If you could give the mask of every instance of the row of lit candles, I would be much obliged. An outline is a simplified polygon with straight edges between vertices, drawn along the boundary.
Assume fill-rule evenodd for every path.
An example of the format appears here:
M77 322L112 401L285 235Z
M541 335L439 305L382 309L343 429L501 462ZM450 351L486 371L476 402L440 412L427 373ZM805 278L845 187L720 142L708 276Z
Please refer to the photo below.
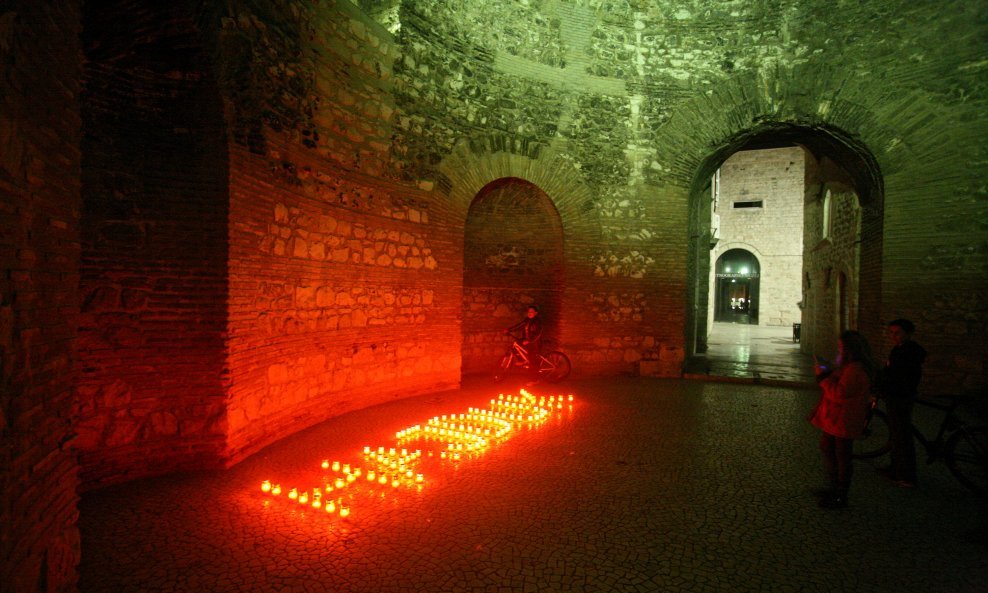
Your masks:
M512 422L538 423L547 418L553 408L561 409L565 396L556 396L537 398L522 388L519 396L507 396L500 394L497 400L491 399L491 410L469 408L467 413L437 416L428 421L424 430L420 423L399 431L395 435L400 442L415 438L439 439L446 442L446 448L440 452L440 459L460 460L463 453L477 452L487 447L490 438L503 439L514 429ZM366 482L399 488L403 483L423 485L424 475L413 470L423 455L422 449L413 450L379 447L375 450L366 445L363 449L364 459L377 467L366 471ZM313 488L311 493L292 488L287 495L290 500L345 517L350 514L349 506L343 504L342 499L322 501L323 495L341 490L357 482L364 473L362 468L327 459L322 461L321 468L342 473L322 488ZM261 486L261 491L278 497L283 490L280 485L265 479ZM494 411L496 408L509 409L513 412ZM573 394L564 400L573 403Z

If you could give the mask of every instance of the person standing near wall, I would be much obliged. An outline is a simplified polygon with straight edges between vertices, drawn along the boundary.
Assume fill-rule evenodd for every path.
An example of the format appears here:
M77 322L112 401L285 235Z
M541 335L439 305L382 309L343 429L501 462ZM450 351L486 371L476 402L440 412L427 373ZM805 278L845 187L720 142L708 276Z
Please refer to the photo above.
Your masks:
M888 335L893 345L879 377L878 392L885 399L892 446L890 467L879 471L899 487L914 487L917 481L915 448L911 418L922 373L922 365L927 355L926 350L911 338L916 328L909 319L896 319L888 323Z
M817 359L815 366L815 372L822 391L820 400L810 416L810 422L821 430L820 447L830 487L823 492L819 503L822 508L833 509L846 507L853 469L852 461L853 441L862 434L866 423L867 408L870 402L871 376L874 369L869 344L858 331L843 331L838 340L838 358L835 369Z

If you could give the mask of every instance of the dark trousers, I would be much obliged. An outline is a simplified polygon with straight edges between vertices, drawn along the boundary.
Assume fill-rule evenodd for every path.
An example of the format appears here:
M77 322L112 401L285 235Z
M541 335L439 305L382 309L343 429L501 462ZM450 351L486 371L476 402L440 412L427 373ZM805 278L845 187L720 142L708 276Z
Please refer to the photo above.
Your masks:
M853 471L852 461L853 445L853 439L845 439L822 432L820 442L820 449L823 457L824 467L830 483L838 494L846 496L849 488Z
M892 446L891 453L891 474L894 479L915 482L917 477L915 444L913 435L911 418L915 400L911 397L889 397L886 401L886 406Z

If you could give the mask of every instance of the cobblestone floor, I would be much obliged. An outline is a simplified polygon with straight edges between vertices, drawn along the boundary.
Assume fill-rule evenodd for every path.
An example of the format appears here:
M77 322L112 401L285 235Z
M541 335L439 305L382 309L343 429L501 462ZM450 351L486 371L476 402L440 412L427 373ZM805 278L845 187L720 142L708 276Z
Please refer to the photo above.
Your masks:
M536 429L523 430L475 458L435 465L421 488L384 489L352 499L352 516L343 519L260 493L262 479L300 485L319 479L321 458L360 459L363 445L385 444L393 431L434 416L483 405L502 388L476 381L461 390L419 397L345 415L285 439L227 471L185 474L140 481L84 495L81 505L83 552L80 588L83 593L162 592L622 592L982 592L988 590L988 546L965 535L985 522L984 508L939 464L920 467L920 487L897 490L877 476L870 463L858 463L848 510L819 510L810 490L822 484L816 432L804 419L817 396L813 390L716 382L625 378L567 382L562 391L577 396L573 406ZM534 388L537 394L553 394L560 390Z

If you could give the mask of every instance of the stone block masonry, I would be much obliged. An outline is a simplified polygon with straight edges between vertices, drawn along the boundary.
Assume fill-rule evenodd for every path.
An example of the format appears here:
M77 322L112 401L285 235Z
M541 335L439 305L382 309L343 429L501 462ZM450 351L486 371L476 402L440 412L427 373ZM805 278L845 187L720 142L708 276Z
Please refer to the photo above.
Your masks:
M327 194L309 192L304 185L285 183L284 173L261 165L265 158L240 149L232 151L231 220L228 315L228 359L229 378L227 461L237 460L285 434L335 415L400 396L458 384L460 374L459 293L460 263L448 240L434 230L436 218L426 209L402 209L395 205L421 202L420 190L390 186L375 178L347 175L334 165L313 157L305 147L293 148L272 138L268 142L303 169L317 171L326 185L346 186L347 195L374 196L374 200L350 201L327 200Z

